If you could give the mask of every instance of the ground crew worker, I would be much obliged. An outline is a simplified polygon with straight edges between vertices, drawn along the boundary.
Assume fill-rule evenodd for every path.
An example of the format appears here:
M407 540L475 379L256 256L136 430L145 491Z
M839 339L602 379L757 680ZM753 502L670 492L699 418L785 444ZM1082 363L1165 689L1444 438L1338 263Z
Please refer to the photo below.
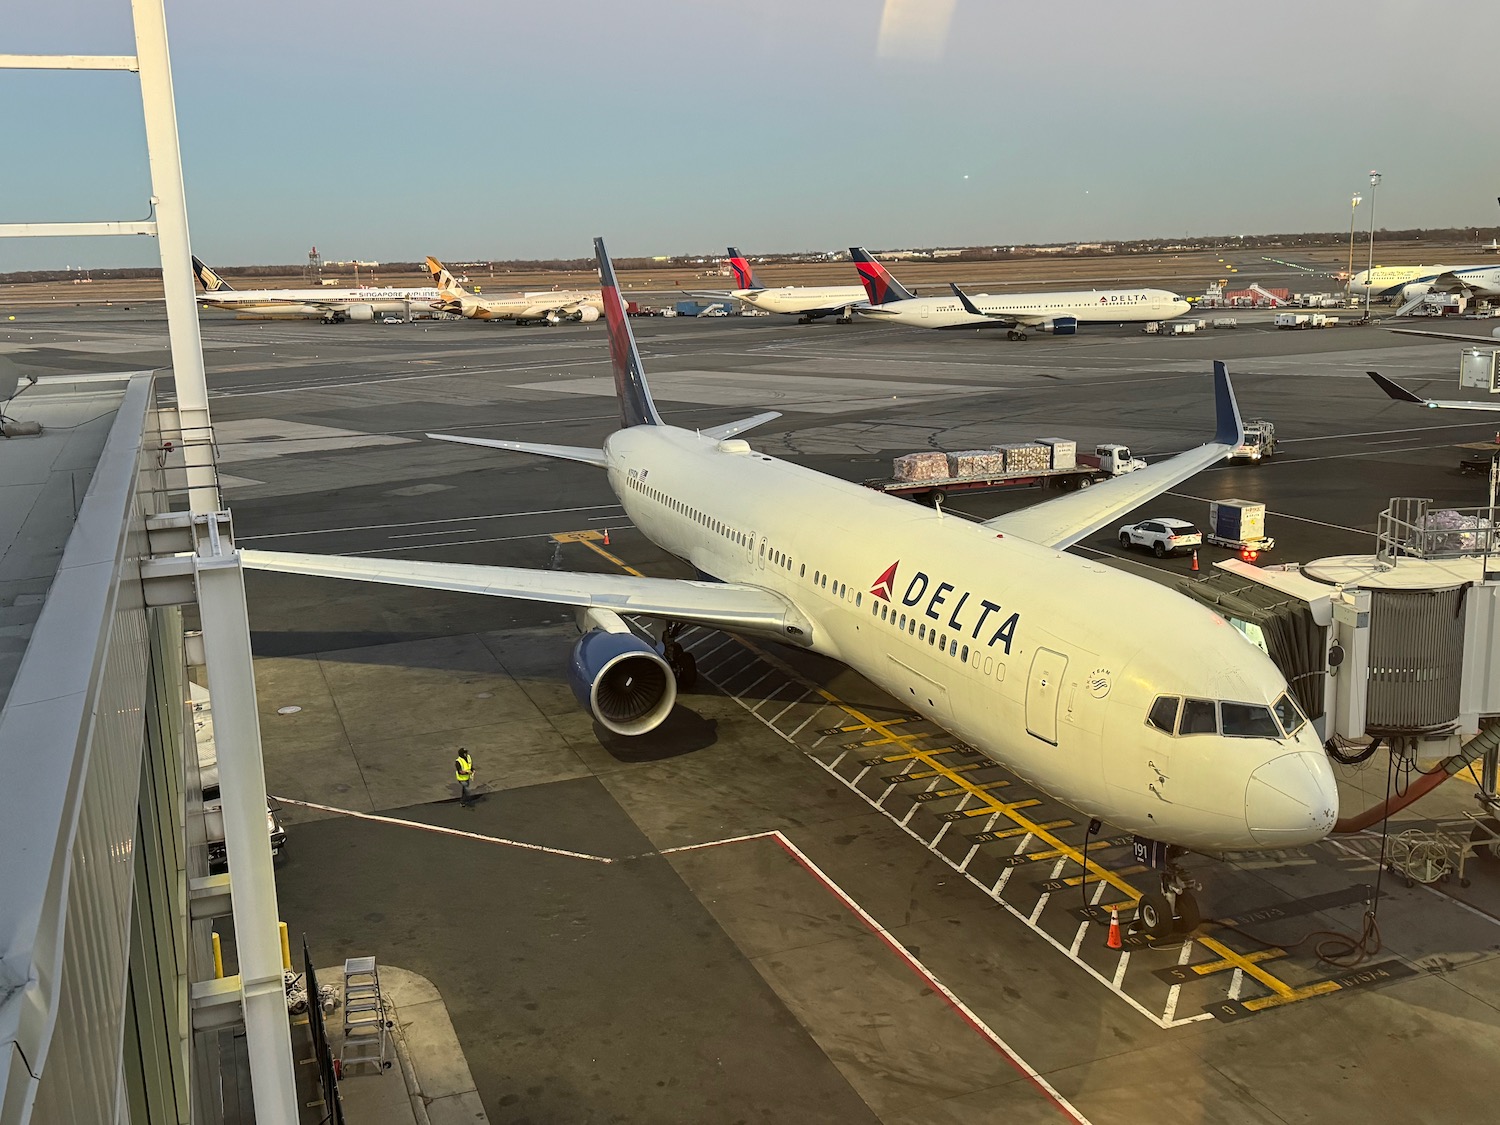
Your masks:
M466 749L461 747L454 762L455 776L460 786L460 807L470 807L472 803L469 795L470 785L474 772L474 764L472 756Z

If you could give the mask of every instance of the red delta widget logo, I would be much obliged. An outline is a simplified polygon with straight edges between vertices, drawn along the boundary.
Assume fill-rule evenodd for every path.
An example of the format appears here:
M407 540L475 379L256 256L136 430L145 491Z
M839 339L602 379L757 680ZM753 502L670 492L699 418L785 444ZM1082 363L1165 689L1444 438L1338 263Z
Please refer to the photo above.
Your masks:
M985 598L974 598L970 591L959 591L952 583L934 581L926 572L916 570L912 575L900 597L900 605L915 609L920 607L923 616L977 643L994 619L1000 622L984 642L987 648L1001 641L1005 655L1010 655L1012 642L1019 622L1019 613L1013 612L1002 619L994 617L1002 612L1002 605ZM897 574L900 563L898 559L881 573L870 589L870 595L892 603L897 587ZM972 599L976 606L967 605Z

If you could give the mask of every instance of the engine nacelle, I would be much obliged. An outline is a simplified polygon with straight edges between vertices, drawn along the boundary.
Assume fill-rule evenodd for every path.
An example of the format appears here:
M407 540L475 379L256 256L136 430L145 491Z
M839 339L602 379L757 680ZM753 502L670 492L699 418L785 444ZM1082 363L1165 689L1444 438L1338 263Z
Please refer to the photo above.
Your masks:
M595 627L584 633L572 648L568 666L569 683L577 699L599 723L614 733L626 736L644 735L662 723L674 707L677 693L676 679L668 663L650 644L629 631L617 632Z
M375 310L373 305L367 303L351 304L346 311L347 318L352 321L365 322L373 322L375 318Z
M1073 317L1060 317L1043 322L1042 329L1056 335L1072 335L1077 333L1078 320Z
M584 306L575 311L574 320L583 323L592 323L597 321L600 316L599 310L592 306Z
M1427 295L1431 289L1431 283L1410 283L1403 287L1400 294L1400 302L1404 304Z

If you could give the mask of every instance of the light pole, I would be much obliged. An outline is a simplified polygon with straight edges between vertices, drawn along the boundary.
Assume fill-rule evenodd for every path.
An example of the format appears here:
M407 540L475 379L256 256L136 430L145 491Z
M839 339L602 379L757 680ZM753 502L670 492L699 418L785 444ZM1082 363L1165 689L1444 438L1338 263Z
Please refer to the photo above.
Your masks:
M1376 194L1381 178L1381 174L1373 169L1370 173L1371 203L1369 234L1369 256L1367 270L1367 278L1365 300L1365 319L1368 323L1370 315L1370 303L1373 286L1373 239L1375 215Z
M1346 288L1351 288L1353 277L1352 267L1354 247L1355 212L1363 198L1357 193L1352 196L1351 205L1351 220L1349 240L1348 279Z

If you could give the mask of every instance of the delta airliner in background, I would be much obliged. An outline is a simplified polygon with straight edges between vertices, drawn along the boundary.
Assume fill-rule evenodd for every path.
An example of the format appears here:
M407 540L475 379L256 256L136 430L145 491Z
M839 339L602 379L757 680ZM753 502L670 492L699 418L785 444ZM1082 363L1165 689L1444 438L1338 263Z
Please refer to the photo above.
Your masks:
M1188 300L1173 292L1152 288L1022 293L966 296L955 284L949 297L918 297L903 286L861 246L849 250L862 279L868 302L856 310L864 317L913 327L941 329L995 326L1007 328L1009 339L1026 340L1028 328L1060 335L1073 334L1080 323L1135 323L1165 320L1186 314L1192 308Z
M865 305L866 295L863 286L785 286L767 289L758 279L752 264L733 246L728 248L728 262L735 276L738 288L727 291L689 292L688 296L717 300L733 300L764 312L799 316L799 323L810 323L816 319L834 316L838 323L851 323L853 312Z
M573 605L582 631L566 670L576 696L604 728L626 735L644 735L665 720L695 668L676 638L688 623L776 640L845 662L909 707L1073 808L1157 843L1205 851L1286 848L1319 840L1331 830L1339 807L1333 772L1320 740L1269 657L1215 613L1153 581L1066 552L1068 547L1193 474L1219 462L1243 439L1243 425L1223 364L1203 386L1216 404L1217 429L1207 443L1117 479L978 524L757 452L738 435L779 416L775 412L692 431L664 424L653 403L610 260L595 240L622 427L595 448L432 434L432 438L600 466L630 518L647 538L712 580L668 579L389 559L243 551L244 566L260 569ZM1137 916L1149 932L1167 932L1176 911L1193 920L1187 876L1169 863L1161 892L1143 896ZM640 635L625 617L666 622L660 637Z
M197 296L201 306L234 312L243 319L320 319L328 322L351 321L372 321L381 316L398 316L408 320L415 311L429 312L436 308L440 295L436 288L400 288L384 287L236 290L215 271L197 258L192 257L193 270L204 291Z

